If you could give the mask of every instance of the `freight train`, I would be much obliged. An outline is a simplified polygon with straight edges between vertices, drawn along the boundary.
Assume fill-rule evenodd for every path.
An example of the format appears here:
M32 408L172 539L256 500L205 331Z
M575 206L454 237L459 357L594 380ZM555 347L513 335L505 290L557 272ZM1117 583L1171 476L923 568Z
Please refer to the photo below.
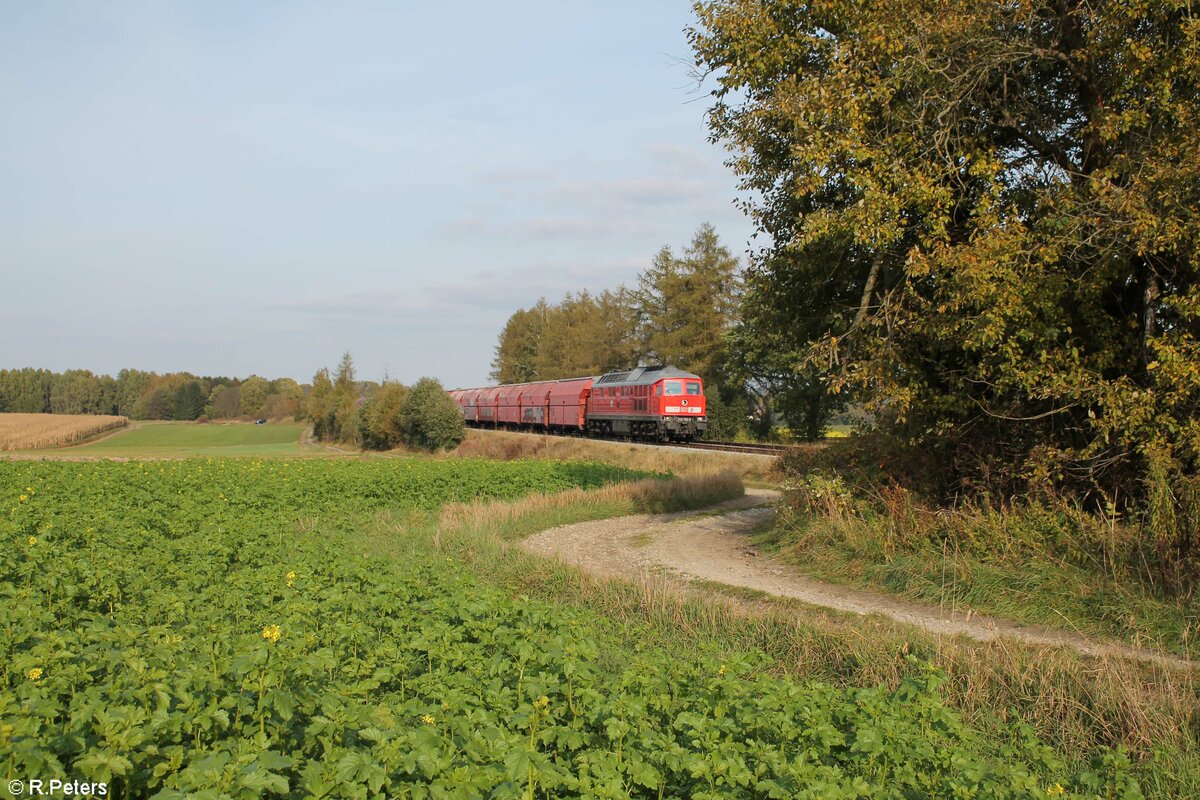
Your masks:
M663 441L689 441L702 437L707 425L705 398L701 377L670 366L642 366L631 370L610 372L601 376L451 390L449 394L459 406L468 426L577 434L600 437L622 437Z

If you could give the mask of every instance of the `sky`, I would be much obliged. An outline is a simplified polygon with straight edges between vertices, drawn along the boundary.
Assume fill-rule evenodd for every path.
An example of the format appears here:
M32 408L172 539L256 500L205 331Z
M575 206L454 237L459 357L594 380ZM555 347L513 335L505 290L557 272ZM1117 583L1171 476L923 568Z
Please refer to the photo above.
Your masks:
M332 3L238 2L0 2L0 359L0 367L82 368L113 375L123 367L213 375L292 377L303 382L350 351L362 379L437 377L450 387L485 384L500 329L514 310L573 291L629 286L661 246L683 247L701 223L710 222L735 255L748 249L753 227L734 203L738 189L721 147L710 143L704 117L710 100L692 77L685 28L694 22L690 4L681 0Z

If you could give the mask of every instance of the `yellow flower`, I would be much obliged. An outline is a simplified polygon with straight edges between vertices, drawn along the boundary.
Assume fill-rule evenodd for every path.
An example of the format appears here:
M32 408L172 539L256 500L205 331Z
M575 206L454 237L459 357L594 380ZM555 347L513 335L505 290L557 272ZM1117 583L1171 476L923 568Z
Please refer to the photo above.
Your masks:
M22 493L19 497L19 502L24 502L28 500L28 495Z
M1064 787L1057 783L1050 786L1047 790L1047 795L1052 796L1058 796L1063 795L1065 791Z
M297 576L294 571L289 571L286 575L286 583L289 588L292 587Z
M26 674L28 679L32 681L38 681L42 678L43 672L43 668L30 668Z
M37 545L38 541L37 537L33 536L29 536L27 540L27 544L31 547Z
M719 668L718 673L719 676L724 676L726 673L726 669L724 665L723 665Z
M550 701L547 696L543 695L536 700L534 704L537 709L544 710L548 707Z
M271 643L276 643L280 640L282 635L280 627L277 625L267 625L262 630L262 638Z
M434 725L436 721L434 717L430 715L426 714L420 717L421 722L427 725Z

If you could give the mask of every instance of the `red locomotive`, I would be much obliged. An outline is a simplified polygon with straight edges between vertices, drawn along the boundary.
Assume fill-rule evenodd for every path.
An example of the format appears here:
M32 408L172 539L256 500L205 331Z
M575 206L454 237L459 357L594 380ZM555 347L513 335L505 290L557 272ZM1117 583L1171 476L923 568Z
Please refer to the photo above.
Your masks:
M571 432L594 436L615 436L666 441L686 441L701 437L707 425L705 398L700 377L670 366L643 366L627 371L611 372L601 376L503 385L483 388L450 390L449 394L459 406L468 425L554 432Z

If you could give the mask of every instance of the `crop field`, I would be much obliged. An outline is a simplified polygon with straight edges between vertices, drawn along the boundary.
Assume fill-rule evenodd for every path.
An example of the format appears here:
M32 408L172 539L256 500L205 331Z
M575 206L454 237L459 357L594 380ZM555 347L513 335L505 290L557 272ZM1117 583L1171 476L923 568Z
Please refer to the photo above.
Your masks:
M640 475L608 464L546 462L193 459L161 462L0 462L0 760L8 779L57 774L109 784L109 796L150 797L588 797L607 798L1140 797L1125 756L1112 751L1086 768L1069 767L1029 731L1001 738L972 731L941 699L934 670L889 688L841 688L772 676L754 652L721 660L676 656L658 647L621 648L609 622L593 612L528 598L488 581L448 555L423 528L446 502L600 486ZM374 546L363 530L386 519L389 547Z
M144 422L120 434L70 449L70 455L129 457L231 456L286 456L301 452L300 439L307 426L299 423L273 423L262 425L247 423L219 424L200 424L189 422Z
M126 425L128 421L125 417L92 415L0 413L0 451L7 451L58 447L71 444Z

